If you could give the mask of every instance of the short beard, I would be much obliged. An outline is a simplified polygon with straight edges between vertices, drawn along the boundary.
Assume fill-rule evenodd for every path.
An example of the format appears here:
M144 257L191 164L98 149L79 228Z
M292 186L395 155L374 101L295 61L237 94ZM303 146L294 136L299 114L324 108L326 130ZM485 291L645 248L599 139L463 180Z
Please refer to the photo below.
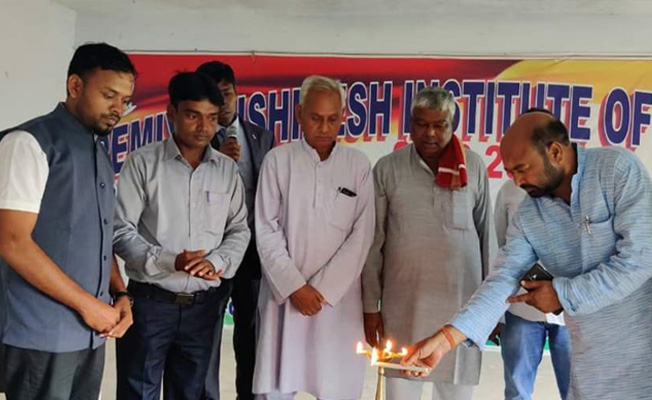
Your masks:
M545 196L552 197L556 189L562 184L564 177L563 171L554 167L549 161L547 156L543 156L544 166L544 172L546 181L542 187L529 184L525 184L521 185L521 188L527 191L528 195L533 198L539 198Z

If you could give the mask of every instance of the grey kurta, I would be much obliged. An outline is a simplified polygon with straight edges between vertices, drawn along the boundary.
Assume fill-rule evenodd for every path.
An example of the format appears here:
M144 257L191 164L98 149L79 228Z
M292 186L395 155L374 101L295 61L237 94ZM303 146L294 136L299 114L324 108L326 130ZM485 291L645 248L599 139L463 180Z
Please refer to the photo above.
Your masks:
M483 161L476 153L466 149L468 180L467 187L456 190L445 189L436 185L433 173L421 158L412 144L378 160L374 170L376 205L376 224L375 237L363 273L363 295L365 312L376 312L381 308L386 336L396 341L398 346L405 346L430 335L452 318L480 285L488 270L489 261L495 247L488 179ZM455 352L449 353L428 379L458 384L478 384L482 354L477 349L459 347Z

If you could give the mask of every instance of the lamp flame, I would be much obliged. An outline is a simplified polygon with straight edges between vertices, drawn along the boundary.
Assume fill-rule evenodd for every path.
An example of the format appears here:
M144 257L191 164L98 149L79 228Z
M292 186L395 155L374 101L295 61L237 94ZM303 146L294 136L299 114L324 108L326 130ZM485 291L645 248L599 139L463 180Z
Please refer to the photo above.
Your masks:
M371 355L371 364L372 366L375 365L378 360L379 356L378 354L378 350L374 347L372 350Z

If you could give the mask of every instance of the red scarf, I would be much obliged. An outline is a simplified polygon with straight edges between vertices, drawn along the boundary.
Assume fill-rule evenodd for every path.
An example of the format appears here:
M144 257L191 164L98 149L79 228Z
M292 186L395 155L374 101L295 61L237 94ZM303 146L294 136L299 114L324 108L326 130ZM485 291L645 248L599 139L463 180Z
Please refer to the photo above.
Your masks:
M438 170L435 180L436 184L443 188L452 189L458 189L467 185L468 179L466 165L465 150L461 141L456 135L452 135L452 139L444 149L439 159Z

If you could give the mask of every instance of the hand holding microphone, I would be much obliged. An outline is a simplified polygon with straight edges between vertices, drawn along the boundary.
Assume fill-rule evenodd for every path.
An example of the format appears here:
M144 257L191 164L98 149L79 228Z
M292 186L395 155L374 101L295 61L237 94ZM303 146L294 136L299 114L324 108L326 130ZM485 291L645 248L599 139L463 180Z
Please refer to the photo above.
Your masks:
M226 129L227 136L220 145L218 151L228 156L237 162L239 160L241 148L237 138L237 131L232 126Z

